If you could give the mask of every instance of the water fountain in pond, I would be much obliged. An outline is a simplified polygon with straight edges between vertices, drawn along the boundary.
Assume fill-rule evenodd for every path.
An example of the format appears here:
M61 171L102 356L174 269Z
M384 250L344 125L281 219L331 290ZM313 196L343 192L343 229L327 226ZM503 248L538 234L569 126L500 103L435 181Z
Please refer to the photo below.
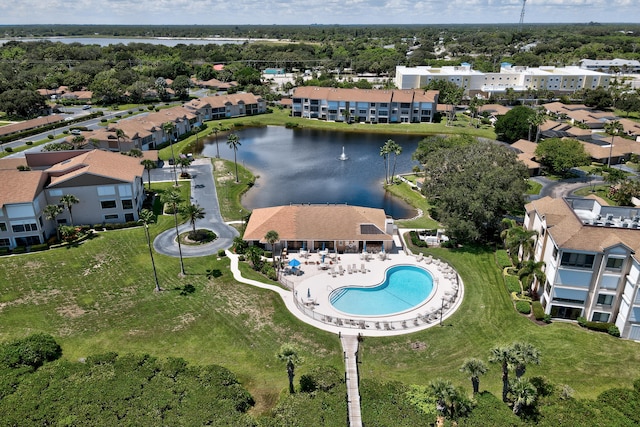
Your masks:
M338 159L342 161L348 160L348 156L346 155L344 149L344 145L342 148L342 153L339 157Z

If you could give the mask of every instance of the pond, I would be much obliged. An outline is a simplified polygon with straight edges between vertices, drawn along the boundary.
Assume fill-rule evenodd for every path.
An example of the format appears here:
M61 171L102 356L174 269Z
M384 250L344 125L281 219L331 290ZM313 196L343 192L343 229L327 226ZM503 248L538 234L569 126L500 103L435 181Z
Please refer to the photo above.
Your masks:
M396 174L410 172L417 163L410 159L422 137L414 135L394 135L359 133L348 133L308 129L288 129L284 127L269 126L258 128L247 128L237 132L240 142L237 153L237 161L259 176L254 187L243 197L242 204L249 209L289 204L310 203L314 204L327 203L357 205L384 209L386 213L396 219L413 217L417 212L410 205L386 193L382 186L385 174L384 163L379 150L388 139L392 139L402 147L402 153L397 157ZM225 137L219 137L220 157L234 161L234 153L227 145ZM210 157L216 157L215 137L207 137L203 154ZM340 160L343 149L347 160Z

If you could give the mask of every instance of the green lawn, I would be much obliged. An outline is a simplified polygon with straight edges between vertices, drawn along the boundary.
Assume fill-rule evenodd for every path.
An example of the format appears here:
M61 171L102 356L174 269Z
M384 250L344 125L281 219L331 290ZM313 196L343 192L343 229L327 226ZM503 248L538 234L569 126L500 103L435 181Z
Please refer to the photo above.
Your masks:
M429 217L429 211L431 207L426 198L417 191L412 189L407 183L403 183L399 184L394 184L386 186L386 190L395 196L401 198L411 205L421 210L423 214L421 217L414 219L408 219L395 221L397 225L402 228L422 228L433 229L438 228L439 223Z
M526 194L529 195L535 195L539 194L542 188L542 184L532 180L527 180L528 189L527 190Z
M608 185L595 185L594 188L595 191L592 191L592 187L587 187L576 190L574 194L578 196L586 196L594 194L603 199L611 206L617 206L617 203L613 200L609 198L609 194L610 186Z
M162 357L177 356L198 364L221 364L235 372L258 401L257 412L272 406L287 383L286 369L274 356L282 342L293 341L298 345L305 362L300 365L300 372L322 363L341 367L341 353L339 341L336 336L318 330L298 321L288 312L278 296L270 292L239 284L230 275L228 258L218 260L214 257L184 259L187 277L177 277L180 270L178 259L155 254L162 293L155 293L150 260L142 227L101 233L97 237L75 247L18 256L0 258L0 337L4 342L39 330L54 335L63 347L64 357L73 360L95 353L108 351L146 353ZM157 224L150 226L153 236L165 229L173 227L173 216L160 216ZM207 280L207 269L219 269L223 274L219 279ZM195 287L195 293L181 296L179 292L188 283ZM154 185L154 190L162 192L161 185Z

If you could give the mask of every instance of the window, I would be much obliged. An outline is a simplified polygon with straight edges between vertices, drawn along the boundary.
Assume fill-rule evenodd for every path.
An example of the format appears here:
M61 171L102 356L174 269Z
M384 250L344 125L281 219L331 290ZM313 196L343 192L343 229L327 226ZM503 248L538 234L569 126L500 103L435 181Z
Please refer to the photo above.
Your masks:
M607 260L606 268L609 269L616 270L620 270L624 261L624 259L620 258L613 258L609 257Z
M128 210L133 209L133 203L131 199L124 199L126 200L122 200L122 205L123 209Z
M595 256L587 254L575 253L566 252L562 254L561 266L566 266L584 268L592 268Z
M611 306L613 302L613 295L601 294L599 294L598 297L597 304Z
M6 223L2 222L0 222L0 231L4 232L8 230L7 229Z
M115 195L115 186L98 186L97 189L98 195L100 196Z
M53 197L59 197L63 195L63 191L60 189L53 189L49 190L49 195Z
M133 213L126 213L125 216L125 221L128 222L133 222L135 220L134 215Z
M130 185L119 185L118 188L118 193L120 197L131 196L132 196L132 189Z
M554 246L553 250L552 257L554 260L557 259L558 252L558 248Z
M9 247L10 245L10 240L6 238L2 238L4 239L0 239L0 247Z
M116 206L116 201L114 200L104 200L106 201L101 201L101 203L102 209L106 209L115 208Z
M13 232L18 232L33 231L38 231L37 224L33 223L30 224L18 224L12 225L12 228Z
M609 320L610 314L608 313L594 312L592 316L592 321L597 322L608 322Z
M105 220L118 219L119 216L116 214L108 214L110 215L105 215L104 218Z

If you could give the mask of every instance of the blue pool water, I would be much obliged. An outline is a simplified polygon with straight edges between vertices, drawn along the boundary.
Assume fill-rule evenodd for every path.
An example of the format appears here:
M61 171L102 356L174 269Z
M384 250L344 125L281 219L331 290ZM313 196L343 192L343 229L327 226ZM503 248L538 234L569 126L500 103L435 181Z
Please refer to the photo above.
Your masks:
M387 315L408 310L424 302L431 294L433 290L433 278L429 272L419 267L404 265L399 265L387 269L385 282L373 287L343 287L332 291L329 297L331 304L338 310L345 313L356 315Z

